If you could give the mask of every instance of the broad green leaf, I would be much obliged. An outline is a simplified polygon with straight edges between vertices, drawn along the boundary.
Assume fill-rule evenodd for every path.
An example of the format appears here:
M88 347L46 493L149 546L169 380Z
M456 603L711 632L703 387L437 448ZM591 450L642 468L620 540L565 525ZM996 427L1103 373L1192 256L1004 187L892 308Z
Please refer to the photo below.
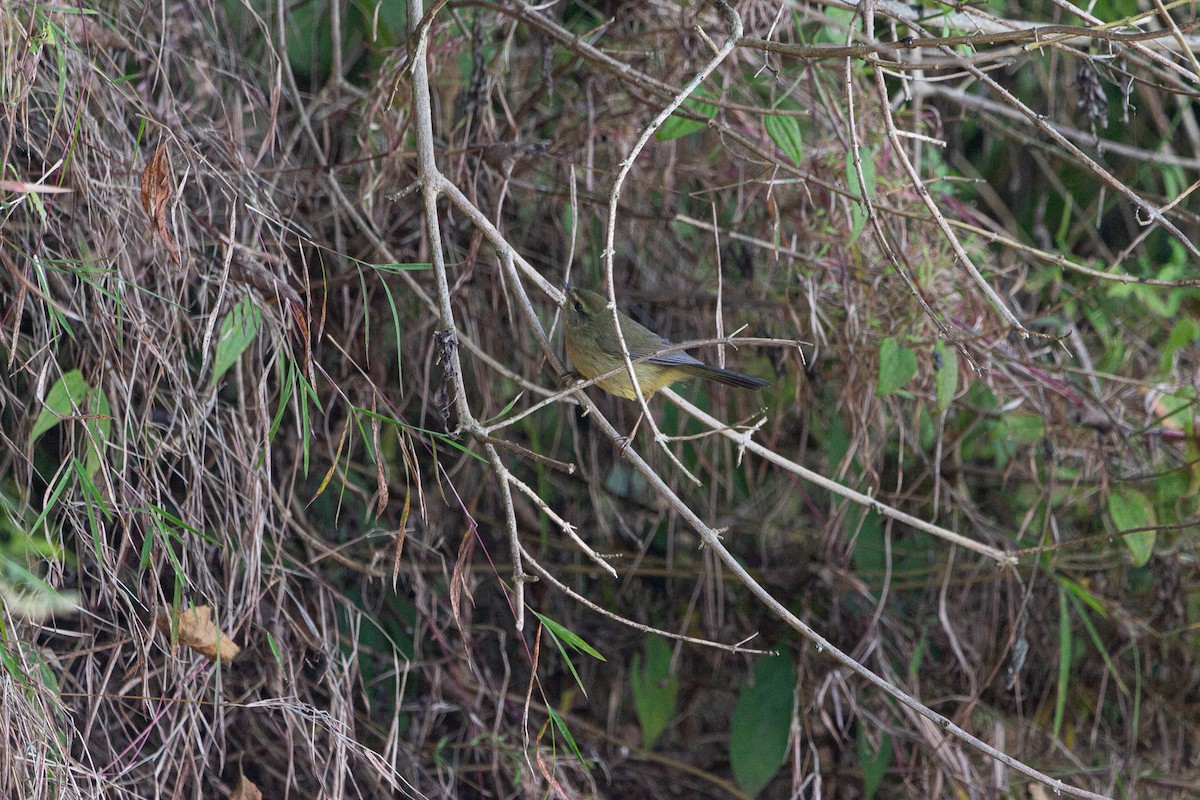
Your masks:
M880 354L879 377L876 396L885 397L903 388L916 373L917 361L915 352L903 346L894 338L887 338L881 343Z
M1155 410L1158 415L1154 424L1160 425L1177 430L1181 430L1190 438L1194 436L1194 415L1192 411L1197 404L1197 394L1195 388L1186 386L1180 388L1175 394L1160 394L1155 405Z
M851 230L849 240L849 244L853 245L864 230L867 219L866 209L861 205L857 203L852 203L850 207L851 219Z
M1183 317L1175 323L1162 350L1160 361L1160 370L1170 371L1176 353L1180 350L1188 347L1200 339L1200 323L1190 317Z
M1045 435L1045 426L1044 419L1037 413L1016 411L1005 415L1002 419L999 428L1003 437L1013 443L1023 445L1031 444L1042 440Z
M635 704L635 708L642 730L643 748L651 749L675 713L679 682L678 676L670 674L671 649L660 637L652 636L646 639L644 664L640 654L634 653L631 664L631 683Z
M79 370L72 370L61 377L50 389L46 396L43 408L34 424L30 437L31 445L46 432L61 422L63 418L78 413L88 395L90 387Z
M215 385L250 345L258 334L262 324L262 311L249 296L245 296L231 309L222 322L213 368L211 383Z
M841 45L845 43L847 29L853 26L855 18L854 10L835 7L829 7L823 11L818 20L824 24L814 32L813 43L824 43Z
M707 127L707 122L688 119L674 112L663 124L655 134L655 138L660 141L668 141L682 137ZM705 102L699 98L709 96L699 90L694 95L683 102L682 107L690 112L707 120L715 116L717 109L715 105Z
M791 161L795 166L801 166L803 153L801 129L798 119L793 116L782 116L774 114L768 114L764 121L765 128L774 143Z
M881 517L877 512L859 507L849 510L846 516L846 531L853 539L853 549L851 559L854 575L863 580L868 580L867 576L881 576L885 574L887 566L887 551Z
M938 340L934 351L939 360L935 373L936 397L936 406L939 416L947 411L956 393L958 378L958 352L953 346L947 345L943 340Z
M862 171L867 195L871 197L875 194L877 183L873 152L869 147L863 146L858 149L862 165ZM846 166L847 183L851 194L859 197L863 196L857 170L852 158L848 156Z
M855 197L863 197L863 184L865 184L867 196L874 196L876 187L876 177L873 153L868 147L863 146L859 148L860 159L862 163L862 182L860 183L857 169L852 158L847 153L846 166L846 180L849 193ZM850 243L855 242L865 226L867 219L867 211L865 203L855 202L851 204L852 225Z
M937 433L935 425L938 421L933 414L923 406L916 406L915 411L915 422L918 444L923 450L931 451L936 447Z
M891 736L885 732L881 738L879 749L873 753L870 742L866 734L865 726L860 725L858 729L857 742L857 752L860 773L863 779L863 797L867 800L872 800L881 785L887 769L891 764L893 753Z
M44 620L55 615L64 615L73 613L79 609L78 592L60 592L21 562L0 553L0 573L5 577L5 614L37 621Z
M993 456L998 467L1003 466L1015 455L1020 447L1040 442L1045 437L1045 423L1040 415L1025 411L1015 411L1004 415L989 431L989 438L993 446Z
M299 0L288 4L288 12L285 17L287 27L286 36L288 61L294 73L315 85L321 85L332 72L334 53L332 31L328 18L330 11L327 3L316 0ZM361 46L363 37L361 26L353 23L351 15L346 14L341 29L343 52L353 52Z
M742 687L732 718L730 734L730 758L735 780L748 795L755 796L770 782L784 762L790 735L794 692L796 684L795 667L789 655L761 657L754 665L754 682Z
M1126 487L1119 487L1109 496L1109 511L1115 527L1119 531L1141 528L1146 529L1127 534L1122 537L1126 546L1131 552L1133 566L1138 567L1145 566L1152 554L1156 538L1156 515L1151 501L1145 494Z

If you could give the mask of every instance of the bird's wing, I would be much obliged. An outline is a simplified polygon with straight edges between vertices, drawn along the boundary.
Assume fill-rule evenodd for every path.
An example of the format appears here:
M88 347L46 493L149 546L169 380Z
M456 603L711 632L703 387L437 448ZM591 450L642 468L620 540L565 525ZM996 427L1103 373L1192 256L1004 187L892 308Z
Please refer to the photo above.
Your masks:
M635 359L645 359L646 363L656 364L666 366L688 366L703 365L703 362L683 351L679 351L657 355L660 351L672 347L673 343L667 339L646 329L642 325L642 330L650 335L649 345L636 346L630 343L629 330L622 331L626 334L626 343L630 348L630 356ZM611 353L614 357L621 358L621 353L617 345Z
M692 366L699 365L704 366L703 362L687 353L682 351L678 351L647 359L647 362L660 365L669 366ZM672 346L670 342L663 340L663 347Z

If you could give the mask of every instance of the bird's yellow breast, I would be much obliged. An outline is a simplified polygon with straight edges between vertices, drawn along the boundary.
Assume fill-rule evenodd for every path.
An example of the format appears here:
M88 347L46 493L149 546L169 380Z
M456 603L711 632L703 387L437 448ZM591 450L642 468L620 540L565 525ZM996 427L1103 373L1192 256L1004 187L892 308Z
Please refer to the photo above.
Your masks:
M619 367L620 371L597 382L598 386L611 394L627 399L636 399L637 395L623 360L597 349L585 349L574 346L572 338L568 337L566 343L567 354L576 370L588 380L609 372ZM661 389L675 382L689 377L689 373L678 367L643 362L632 365L643 394L647 399Z

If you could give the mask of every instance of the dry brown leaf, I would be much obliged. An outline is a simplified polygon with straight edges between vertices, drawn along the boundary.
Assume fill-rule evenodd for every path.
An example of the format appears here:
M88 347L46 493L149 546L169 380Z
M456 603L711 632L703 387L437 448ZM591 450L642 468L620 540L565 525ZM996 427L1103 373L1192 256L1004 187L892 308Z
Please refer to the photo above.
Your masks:
M222 632L212 621L212 609L208 606L197 606L179 612L175 620L179 642L212 660L219 660L224 664L230 664L240 651L239 646ZM169 634L172 626L168 614L164 613L156 620L159 629Z
M181 263L178 249L167 228L166 221L166 208L171 195L170 172L165 143L162 143L157 149L142 173L140 186L142 206L153 222L156 231L166 247L170 256L178 267Z
M372 445L374 452L375 460L378 500L375 512L375 517L381 517L388 504L390 496L383 458L380 447L380 435L381 423L377 417L373 417L371 422L372 432ZM372 400L372 411L376 411L376 402Z
M311 371L311 349L310 332L306 312L302 303L297 300L289 303L292 314L300 333L302 343L304 347L304 371L307 376Z
M452 615L460 630L464 632L468 630L461 616L461 601L464 594L473 607L474 601L468 585L469 566L475 540L475 529L471 527L464 532L450 582L450 599Z
M404 504L398 528L395 546L395 554L393 562L393 589L395 589L397 584L403 550L406 537L406 529L410 511L411 491L411 487L406 487L406 491Z
M245 777L245 775L240 775L238 783L229 796L229 800L262 800L263 795L254 783Z
M278 301L302 305L299 293L282 279L267 269L258 261L244 259L234 252L230 262L230 279L236 282L251 286L259 290L265 300L273 302Z

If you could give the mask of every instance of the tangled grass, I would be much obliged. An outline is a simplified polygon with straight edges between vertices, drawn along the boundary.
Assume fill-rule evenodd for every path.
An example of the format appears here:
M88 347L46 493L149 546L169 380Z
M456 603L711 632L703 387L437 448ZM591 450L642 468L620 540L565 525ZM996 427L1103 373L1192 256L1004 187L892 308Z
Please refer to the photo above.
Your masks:
M4 512L0 794L9 797L292 795L332 797L615 796L1024 796L1027 780L1056 779L1080 795L1188 797L1197 779L1196 561L1197 181L1200 128L1188 100L1199 78L1194 21L1176 8L1143 16L1144 35L1047 9L943 9L935 20L883 2L866 19L836 3L736 5L741 40L725 5L438 3L418 36L395 6L239 3L57 7L21 0L0 12L0 153L0 502ZM554 284L614 285L622 308L673 339L756 337L721 357L776 384L760 396L691 385L649 405L652 432L621 442L644 408L559 382ZM183 608L211 608L214 629L242 648L230 665L196 651ZM923 702L898 702L850 672L850 659ZM746 715L765 724L750 751L784 745L770 770L747 755ZM712 74L675 115L665 113L705 64Z

